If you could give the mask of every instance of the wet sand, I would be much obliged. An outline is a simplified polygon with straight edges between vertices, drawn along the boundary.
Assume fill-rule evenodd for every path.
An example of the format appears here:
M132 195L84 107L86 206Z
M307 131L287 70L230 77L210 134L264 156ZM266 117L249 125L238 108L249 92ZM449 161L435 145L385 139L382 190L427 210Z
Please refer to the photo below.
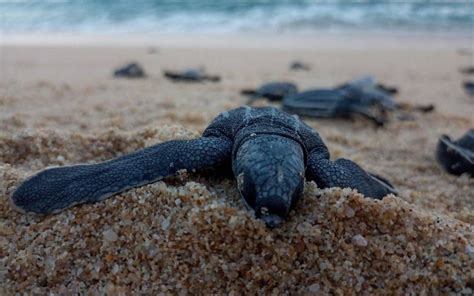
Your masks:
M90 39L74 42L74 38L62 44L30 39L26 42L6 38L0 50L0 264L0 292L59 293L89 292L94 293L169 292L246 294L250 292L315 294L320 293L435 293L457 292L470 294L474 286L474 178L450 176L437 165L434 155L437 139L444 133L456 138L474 126L474 99L464 94L460 83L470 77L459 73L459 68L473 64L473 40L459 38L419 40L415 38L383 39L369 43L340 37L316 39L307 42L273 38L267 43L241 37L205 43L205 37L195 47L190 40L142 39L116 43ZM428 114L411 113L413 121L400 121L395 113L386 128L378 129L365 119L347 120L304 120L320 133L335 159L341 157L352 159L366 169L390 179L399 191L399 197L390 196L381 201L368 199L349 189L320 190L314 182L307 182L304 196L281 229L270 230L252 216L238 196L235 182L212 171L186 174L125 192L98 204L78 206L56 215L41 217L16 213L9 205L9 195L24 178L48 166L98 162L166 140L197 137L217 114L247 103L238 91L267 81L288 80L296 82L301 89L333 86L363 74L372 74L381 82L400 88L396 101L412 104L436 104L436 111ZM202 66L209 72L222 75L221 83L175 84L162 77L162 70ZM130 61L140 62L150 77L142 80L113 79L112 70ZM309 63L313 70L296 72L288 70L289 63L296 59Z

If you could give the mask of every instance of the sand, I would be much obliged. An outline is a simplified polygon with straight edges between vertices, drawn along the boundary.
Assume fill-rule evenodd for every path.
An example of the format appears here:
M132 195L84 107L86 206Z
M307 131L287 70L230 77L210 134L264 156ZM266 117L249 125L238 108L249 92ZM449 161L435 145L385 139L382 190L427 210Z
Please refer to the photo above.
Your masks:
M149 293L196 294L222 293L239 294L341 294L472 293L474 288L474 178L449 175L440 168L434 157L437 140L443 132L456 138L474 126L474 99L464 94L460 83L470 77L460 73L459 68L473 64L473 40L468 38L369 37L365 39L343 36L312 38L218 37L186 38L152 37L108 38L12 38L3 38L0 55L0 293L111 294ZM217 114L247 103L238 91L271 80L295 81L301 89L332 86L362 74L372 74L380 81L399 87L398 101L413 104L435 104L436 111L428 114L410 113L414 120L401 122L395 113L386 127L378 129L366 120L305 120L320 133L335 159L341 157L352 159L368 170L387 177L400 192L377 202L348 189L320 190L314 182L307 182L304 196L283 227L269 230L246 209L237 192L235 181L221 176L216 172L188 173L120 194L101 203L78 206L58 214L44 217L16 213L9 204L9 195L24 178L48 166L98 162L167 140L197 137ZM203 65L208 72L222 74L221 83L175 84L162 78L161 70ZM130 61L138 61L150 76L142 80L113 79L112 69ZM309 63L313 70L296 72L288 70L289 63L296 59Z

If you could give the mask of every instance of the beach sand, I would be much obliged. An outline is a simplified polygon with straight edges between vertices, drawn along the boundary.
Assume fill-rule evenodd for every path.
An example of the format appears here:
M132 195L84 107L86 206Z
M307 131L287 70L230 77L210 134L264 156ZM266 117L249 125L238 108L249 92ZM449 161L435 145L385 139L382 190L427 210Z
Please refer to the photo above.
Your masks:
M177 294L282 294L341 294L472 293L474 288L474 178L448 175L436 162L434 152L439 135L447 134L456 139L474 126L474 99L464 94L461 83L470 77L459 73L459 67L473 65L473 40L468 38L374 37L341 36L331 37L214 37L172 38L168 36L117 38L23 38L3 37L0 55L0 294L8 295L14 292L68 294L88 292L92 294L168 293ZM314 182L307 182L304 195L283 226L270 231L246 209L237 192L235 182L214 172L190 173L122 193L101 203L78 206L50 216L24 215L12 210L8 197L20 182L37 171L49 166L99 162L166 140L198 137L210 121L221 112L243 105L248 99L239 95L240 89L254 87L266 81L285 80L296 82L301 89L333 86L364 74L372 74L380 81L400 88L396 101L412 104L435 104L436 110L428 114L410 113L414 121L400 121L395 113L386 127L377 129L367 120L304 120L319 132L330 150L333 159L344 157L355 161L367 170L386 177L399 191L399 196L389 196L380 201L369 199L349 189L320 190ZM208 72L223 75L220 83L186 84L166 81L161 70L205 66ZM150 77L136 80L114 79L111 71L131 60L141 63ZM292 60L301 60L312 65L312 71L289 71L288 66Z

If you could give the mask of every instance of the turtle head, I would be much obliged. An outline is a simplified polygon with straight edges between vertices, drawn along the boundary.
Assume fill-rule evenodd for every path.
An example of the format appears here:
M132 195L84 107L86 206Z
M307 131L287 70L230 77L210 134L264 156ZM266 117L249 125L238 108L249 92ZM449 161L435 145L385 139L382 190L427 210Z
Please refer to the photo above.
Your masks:
M246 204L255 211L256 217L261 219L265 222L267 226L272 228L278 226L286 217L302 193L304 184L304 172L305 170L303 149L299 143L289 138L277 135L270 135L264 134L251 137L238 147L233 162L234 175L236 176L239 191Z

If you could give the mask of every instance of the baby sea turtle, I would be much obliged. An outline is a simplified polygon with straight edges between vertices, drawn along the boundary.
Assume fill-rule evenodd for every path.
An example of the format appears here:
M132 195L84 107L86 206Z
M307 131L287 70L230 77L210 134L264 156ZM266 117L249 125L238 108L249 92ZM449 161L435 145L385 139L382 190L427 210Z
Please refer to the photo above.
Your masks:
M261 218L270 227L276 226L283 221L302 194L305 177L309 180L314 180L320 188L337 187L345 187L354 188L368 197L380 199L396 191L386 179L368 173L355 163L346 159L330 160L329 151L317 132L295 117L271 107L256 108L241 107L221 114L213 120L203 133L202 137L191 140L178 140L161 143L111 160L95 164L67 166L46 169L24 181L12 195L13 206L22 211L45 214L58 212L78 204L98 202L125 190L157 181L172 175L183 169L190 171L211 167L232 168L239 191L247 205L255 211L256 217Z
M121 78L142 78L146 77L145 71L143 70L142 66L137 63L131 63L118 69L114 71L114 77Z
M285 97L283 101L283 109L287 112L304 116L325 118L344 117L351 117L352 113L362 115L373 121L378 125L383 125L386 121L386 111L391 111L395 109L396 105L389 93L377 87L372 77L368 76L347 83L331 89L315 89L306 91Z
M180 71L169 71L167 70L163 72L165 77L173 81L180 82L201 82L206 81L217 82L221 80L220 76L214 75L207 75L203 69L186 69L188 70Z
M460 67L460 72L467 75L471 75L474 74L474 65L472 66L468 66L461 68Z
M470 96L474 96L474 81L465 81L464 83L463 81L463 86L466 93L466 94Z
M459 139L455 141L451 140L449 136L445 135L441 136L438 142L436 153L437 160L445 170L451 174L460 175L466 173L472 177L474 177L474 129L471 129Z
M289 69L295 71L301 70L305 71L309 71L311 70L311 66L303 62L299 61L295 61L291 63Z
M240 94L250 96L250 100L249 103L253 102L253 101L261 98L265 98L271 101L279 101L283 100L283 98L287 96L296 94L298 91L296 84L289 82L269 82L271 83L266 83L262 85L256 89L243 89Z

